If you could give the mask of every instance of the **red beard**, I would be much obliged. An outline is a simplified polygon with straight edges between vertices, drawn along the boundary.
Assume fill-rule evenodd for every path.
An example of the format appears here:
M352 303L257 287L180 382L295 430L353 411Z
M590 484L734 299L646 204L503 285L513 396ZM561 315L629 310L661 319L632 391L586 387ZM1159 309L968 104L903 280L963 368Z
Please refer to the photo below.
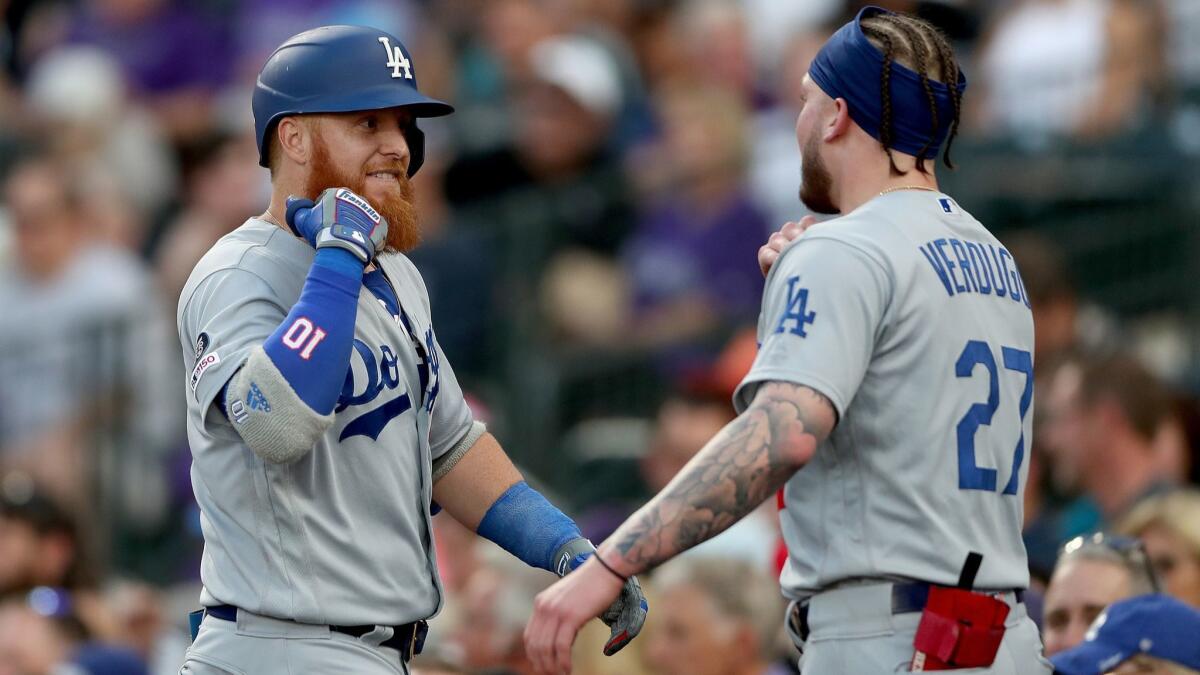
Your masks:
M421 241L420 228L414 203L414 193L412 185L405 171L400 165L379 167L373 170L396 170L399 187L398 192L390 192L386 198L367 198L365 173L352 174L340 172L331 159L330 153L323 140L318 138L314 149L313 166L305 185L305 196L315 200L325 188L346 187L368 201L388 221L388 231L382 252L407 252L415 248Z

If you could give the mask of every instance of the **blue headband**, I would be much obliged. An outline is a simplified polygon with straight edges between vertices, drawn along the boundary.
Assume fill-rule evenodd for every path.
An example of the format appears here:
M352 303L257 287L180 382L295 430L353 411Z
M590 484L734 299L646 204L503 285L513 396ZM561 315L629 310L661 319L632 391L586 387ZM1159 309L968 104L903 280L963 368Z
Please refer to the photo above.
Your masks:
M878 7L867 6L860 11L854 20L841 27L825 44L813 60L809 72L810 77L831 98L845 98L850 116L869 135L880 140L884 122L882 111L881 86L884 57L862 32L861 21L870 16L893 13ZM891 147L906 154L919 155L930 139L933 124L928 97L922 85L920 75L893 60L890 66L889 86L891 99L892 127ZM952 124L955 110L950 88L945 84L930 79L929 83L936 105L938 126L932 143L924 154L924 158L936 158ZM965 76L959 71L957 88L960 98L966 87Z

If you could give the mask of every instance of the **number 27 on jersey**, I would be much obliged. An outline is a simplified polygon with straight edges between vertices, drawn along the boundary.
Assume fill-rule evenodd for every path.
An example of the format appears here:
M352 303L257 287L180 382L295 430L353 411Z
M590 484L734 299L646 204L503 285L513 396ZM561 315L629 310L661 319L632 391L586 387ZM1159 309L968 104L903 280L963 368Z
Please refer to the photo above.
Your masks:
M1001 404L999 381L1001 376L991 345L979 340L971 340L966 344L955 365L955 375L959 378L975 378L976 367L982 365L988 380L988 394L986 402L977 402L970 406L956 427L959 483L960 489L997 491L997 469L981 467L977 463L975 438L979 427L991 425L994 416ZM1018 403L1019 424L1021 431L1014 450L1010 473L1001 494L1016 495L1021 465L1025 454L1024 422L1032 401L1033 387L1033 364L1030 352L1005 346L1000 351L1005 371L1010 371L1024 377L1024 387Z

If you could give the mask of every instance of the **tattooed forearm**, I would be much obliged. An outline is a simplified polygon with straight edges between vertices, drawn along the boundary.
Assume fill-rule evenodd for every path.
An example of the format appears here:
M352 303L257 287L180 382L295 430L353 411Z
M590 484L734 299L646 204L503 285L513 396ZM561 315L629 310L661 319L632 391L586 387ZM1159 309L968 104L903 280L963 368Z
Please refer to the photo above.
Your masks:
M809 387L772 381L761 386L751 407L714 437L652 501L632 516L609 540L622 557L618 562L625 573L640 573L724 531L767 499L812 457L818 443L828 436L837 418L830 401Z

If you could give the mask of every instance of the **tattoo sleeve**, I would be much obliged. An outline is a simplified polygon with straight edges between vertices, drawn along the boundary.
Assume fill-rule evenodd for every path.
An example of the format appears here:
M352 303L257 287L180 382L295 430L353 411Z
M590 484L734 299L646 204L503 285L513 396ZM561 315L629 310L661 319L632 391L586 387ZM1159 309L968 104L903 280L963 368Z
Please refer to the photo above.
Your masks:
M627 520L608 541L622 557L618 564L627 575L643 572L719 534L753 510L776 491L811 458L818 444L828 436L837 420L834 408L826 397L808 387L784 382L769 382L761 385L751 406L713 438L654 499Z

